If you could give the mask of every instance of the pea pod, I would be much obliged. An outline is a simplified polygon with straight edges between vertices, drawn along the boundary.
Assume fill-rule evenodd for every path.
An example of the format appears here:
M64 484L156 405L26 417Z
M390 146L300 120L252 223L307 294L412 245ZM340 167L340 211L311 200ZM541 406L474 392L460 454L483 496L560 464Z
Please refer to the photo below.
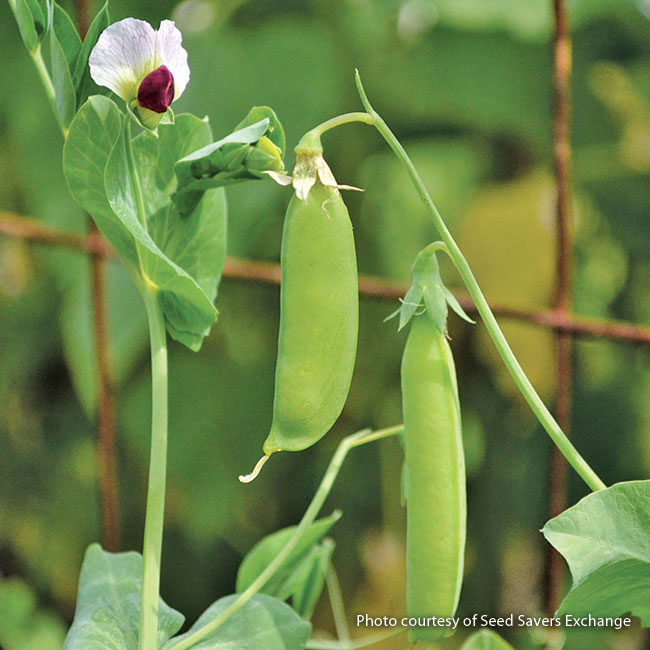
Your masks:
M445 335L440 333L426 314L414 317L402 361L401 374L407 473L407 606L409 617L448 617L454 615L459 599L463 573L466 526L466 500L464 460L461 431L461 421L453 357ZM444 636L445 628L413 627L410 632L412 641L436 641Z
M322 184L328 178L322 166L329 170L321 156L315 156L306 161L298 161L294 176L294 185L297 191L289 204L284 224L281 255L282 278L281 291L281 311L272 426L263 447L266 455L281 450L296 451L304 449L318 441L332 426L342 411L350 386L356 353L358 325L358 286L354 240L348 212L335 184ZM308 178L299 174L299 165L310 170Z
M419 253L413 266L413 283L400 309L400 328L411 320L411 328L402 360L401 381L406 461L403 486L407 501L407 607L409 618L453 617L458 604L463 575L466 529L466 499L465 472L460 410L454 362L445 331L448 304L464 318L470 320L442 283L435 252L444 246L436 242ZM409 628L411 641L436 642L446 634L446 628L429 625L424 620L422 626Z

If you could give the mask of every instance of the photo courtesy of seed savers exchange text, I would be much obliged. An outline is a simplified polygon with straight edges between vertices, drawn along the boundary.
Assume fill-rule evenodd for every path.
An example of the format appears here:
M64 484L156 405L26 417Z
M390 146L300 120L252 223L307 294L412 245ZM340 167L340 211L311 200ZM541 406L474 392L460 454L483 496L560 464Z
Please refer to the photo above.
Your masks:
M356 627L418 627L447 628L455 630L459 627L469 628L484 627L492 628L517 627L527 627L531 628L548 627L584 628L588 627L621 629L632 626L632 619L628 617L613 618L609 617L594 617L590 614L583 617L575 617L569 614L559 617L532 617L521 614L496 617L485 614L474 614L470 616L441 618L442 617L392 617L388 616L378 617L373 617L366 614L356 614Z
M450 309L468 323L475 324L440 278L439 254L448 257L475 305L475 309L520 392L549 436L592 493L544 526L543 533L568 561L574 582L549 627L628 626L631 614L650 626L646 557L638 549L650 550L650 481L629 481L607 487L562 431L519 365L464 256L444 222L406 151L369 101L358 73L355 80L364 111L338 115L309 130L295 146L296 162L291 175L285 169L286 142L283 127L272 108L255 105L230 134L215 140L208 119L172 112L171 105L189 84L190 72L180 32L172 21L162 20L159 29L131 17L111 24L106 4L98 13L82 42L65 10L51 0L9 0L26 47L34 62L64 136L63 167L71 192L113 247L142 295L148 318L151 347L152 414L151 451L142 552L111 553L92 543L82 563L75 617L63 650L100 650L110 638L110 650L213 650L235 646L244 650L317 648L344 650L372 645L403 630L389 630L350 642L343 601L332 563L333 542L327 535L342 513L316 519L349 452L356 447L398 435L406 451L400 493L406 505L406 626L410 643L443 642L463 625L456 615L464 574L467 514L466 480L459 389L447 322ZM358 331L358 282L354 235L341 190L357 189L338 183L325 158L321 137L330 130L356 122L374 127L401 162L433 223L430 242L413 260L410 288L391 317L398 317L398 331L409 327L400 369L403 424L350 434L340 442L300 523L264 537L245 556L238 571L236 593L217 600L181 635L184 617L160 597L168 431L167 335L197 353L219 314L214 304L226 254L226 185L277 182L291 190L282 236L280 317L272 421L259 463L241 481L251 482L274 453L305 450L326 435L338 419L347 400L356 358ZM312 634L311 616L323 590L328 590L339 637L335 642ZM543 619L512 617L497 619L476 615L470 627L544 625ZM50 67L43 60L41 45L47 38L50 46ZM472 650L480 637L470 636L463 647ZM494 648L510 647L500 638Z

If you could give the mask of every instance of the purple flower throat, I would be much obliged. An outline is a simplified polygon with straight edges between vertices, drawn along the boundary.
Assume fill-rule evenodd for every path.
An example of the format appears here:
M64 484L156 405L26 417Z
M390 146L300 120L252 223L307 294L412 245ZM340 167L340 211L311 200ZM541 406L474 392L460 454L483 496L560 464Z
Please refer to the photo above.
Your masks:
M165 113L173 100L174 96L174 81L172 73L165 65L161 66L147 75L142 81L138 90L138 94L137 99L140 106L151 110L157 113Z

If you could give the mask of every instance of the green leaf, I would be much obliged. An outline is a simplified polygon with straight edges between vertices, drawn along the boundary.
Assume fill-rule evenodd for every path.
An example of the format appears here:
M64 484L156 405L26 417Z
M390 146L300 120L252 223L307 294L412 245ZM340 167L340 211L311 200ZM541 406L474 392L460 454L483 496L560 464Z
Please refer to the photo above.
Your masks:
M314 547L304 563L307 569L305 574L297 584L292 596L292 605L294 609L302 618L309 620L324 588L326 577L331 565L331 557L335 547L333 540L326 538L322 543Z
M53 5L53 30L60 45L69 69L72 76L78 56L82 46L81 40L73 23L66 11L55 2Z
M106 2L94 18L89 28L82 45L75 65L72 79L76 94L77 100L77 105L81 106L92 92L106 92L106 89L99 88L91 79L88 63L89 57L101 33L109 26L110 22L108 7L108 2Z
M127 160L125 137L121 128L122 115L109 98L94 96L80 110L71 127L64 151L64 167L73 195L92 216L101 230L132 269L138 268L159 290L158 295L170 335L194 350L198 350L217 314L213 302L225 257L225 200L222 192L207 192L191 213L181 219L169 197L175 182L173 168L176 157L211 139L208 123L192 116L178 116L174 125L161 125L158 138L146 132L135 138L133 145L144 197L149 233L138 220Z
M141 182L148 232L139 222L127 165L125 142L120 138L108 161L105 174L106 193L113 209L139 246L140 268L143 274L159 288L158 296L170 335L193 350L198 350L217 315L213 303L225 258L226 232L226 208L223 190L206 192L191 213L181 217L170 197L175 188L174 163L180 156L212 138L208 123L190 115L178 115L173 125L160 125L158 138L145 130L133 142L135 160Z
M607 489L592 493L545 525L542 531L547 539L564 557L569 565L573 579L572 588L560 606L559 615L571 614L575 616L616 617L628 613L640 617L645 628L650 626L650 513L650 480L619 483Z
M330 516L316 521L309 527L297 545L273 576L260 591L285 601L295 592L297 585L294 578L296 574L304 575L304 563L313 548L323 537L341 516L341 511L334 511ZM239 594L249 587L284 547L297 528L293 526L268 535L255 545L245 557L238 570L236 590Z
M137 267L138 261L135 243L111 208L104 190L104 171L109 157L120 132L122 115L114 102L107 98L99 96L93 96L81 107L72 123L64 146L63 157L64 172L72 194L87 212L91 214L99 229L115 248L124 261L133 268Z
M21 37L26 47L30 53L34 53L39 45L39 35L36 28L34 17L30 9L30 3L26 0L16 0L16 17Z
M130 235L138 249L139 260L138 267L146 282L150 282L157 287L159 300L164 313L169 332L173 337L193 349L199 349L203 337L216 318L216 310L196 281L180 267L167 258L138 219L134 190L128 168L126 135L124 129L120 129L120 134L107 163L104 176L105 191L114 214L118 217L126 233ZM142 190L145 197L149 194L150 187L143 185Z
M134 154L144 192L145 210L148 216L148 231L168 258L172 260L193 277L211 301L215 299L226 254L226 204L224 191L219 189L206 192L199 206L188 215L180 217L170 196L175 188L174 166L177 160L212 139L209 123L189 114L176 115L174 124L158 126L158 137L148 132L141 133L134 141Z
M140 607L142 575L142 556L135 552L113 554L103 551L98 544L92 544L86 551L81 571L75 617L65 642L64 650L137 650L140 618ZM159 603L158 636L159 645L165 642L180 629L184 621L183 615L168 606L160 598Z
M312 626L302 619L287 605L279 600L264 594L256 594L246 605L224 623L197 643L190 646L190 650L266 650L303 650L310 636ZM239 596L231 595L215 602L204 612L188 632L172 640L175 644L202 629L226 610Z
M461 650L513 650L513 647L494 631L487 629L483 629L469 637L465 642L461 648Z

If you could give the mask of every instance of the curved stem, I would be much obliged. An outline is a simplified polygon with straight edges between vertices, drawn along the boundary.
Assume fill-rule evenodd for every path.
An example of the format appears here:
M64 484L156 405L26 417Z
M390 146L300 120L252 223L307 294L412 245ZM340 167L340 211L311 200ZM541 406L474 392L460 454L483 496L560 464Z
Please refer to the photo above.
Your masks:
M156 650L158 646L158 609L164 509L166 477L167 431L168 422L167 403L168 398L166 333L163 315L159 305L156 292L145 286L142 291L148 315L151 347L152 377L152 428L149 475L143 548L143 567L139 650Z
M366 429L344 438L339 445L331 460L320 484L311 502L293 534L284 547L267 567L235 601L215 619L193 634L175 642L173 640L164 646L164 650L186 650L217 629L246 605L262 588L280 567L297 545L304 534L315 519L329 493L344 460L350 450L355 447L403 432L403 424L392 427L372 432Z
M564 433L537 393L518 362L502 332L466 260L445 224L418 173L403 147L384 121L374 110L370 104L363 88L358 72L356 72L356 82L362 102L369 114L373 116L375 126L405 168L421 199L427 208L437 230L447 247L448 252L472 298L490 336L504 363L531 409L559 450L588 486L594 491L606 488L605 484L583 458Z
M365 112L353 112L337 116L328 120L313 128L303 136L295 148L295 153L322 153L323 149L320 140L322 134L331 129L346 124L354 122L360 122L372 125L374 122L374 117Z

